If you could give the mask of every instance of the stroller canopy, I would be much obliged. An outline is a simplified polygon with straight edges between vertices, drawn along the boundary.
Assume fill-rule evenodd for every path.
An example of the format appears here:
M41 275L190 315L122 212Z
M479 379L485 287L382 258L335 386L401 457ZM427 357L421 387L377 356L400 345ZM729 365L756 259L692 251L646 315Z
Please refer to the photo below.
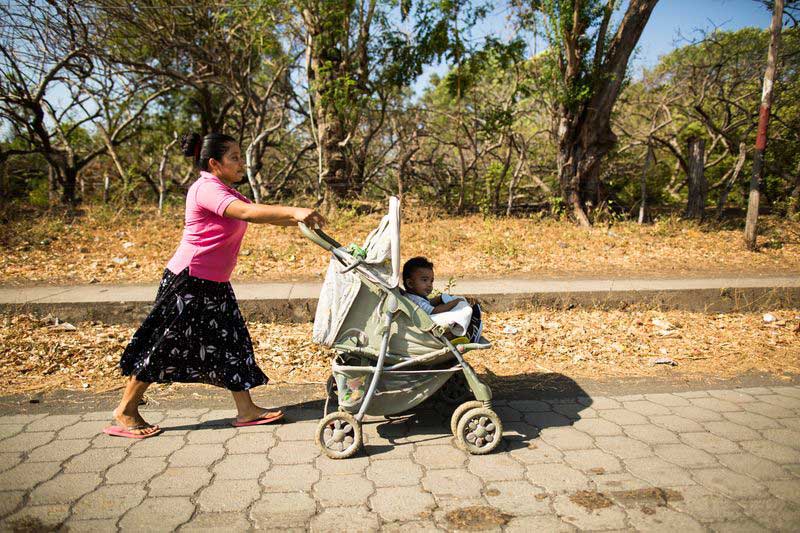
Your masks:
M330 346L335 343L342 325L361 287L361 279L353 272L356 270L368 279L391 290L397 287L400 281L400 203L398 198L391 197L389 203L389 212L382 219L378 227L368 235L363 246L364 253L353 256L347 246L338 249L353 257L354 264L360 255L362 262L352 270L344 272L352 264L345 264L335 256L331 259L321 291L314 322L313 333L313 342Z

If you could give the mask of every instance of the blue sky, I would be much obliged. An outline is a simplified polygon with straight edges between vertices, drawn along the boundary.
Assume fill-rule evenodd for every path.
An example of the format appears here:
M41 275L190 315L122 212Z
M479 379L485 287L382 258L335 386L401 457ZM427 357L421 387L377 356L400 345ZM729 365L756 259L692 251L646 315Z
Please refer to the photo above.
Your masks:
M661 0L657 5L643 33L639 43L639 56L635 65L640 68L654 65L660 56L679 46L686 44L688 39L699 37L697 30L710 30L716 27L723 30L733 30L751 26L767 29L770 25L771 13L759 2L752 0Z
M660 0L653 12L643 33L632 66L634 77L644 68L655 66L660 56L699 37L700 31L718 28L722 30L734 30L749 26L769 28L771 14L761 3L754 0ZM508 21L510 11L504 2L498 1L495 9L475 30L474 38L479 41L488 34L509 38L513 33L513 27ZM427 84L430 75L434 73L443 74L446 70L446 65L436 65L427 68L414 85L415 92L419 93Z

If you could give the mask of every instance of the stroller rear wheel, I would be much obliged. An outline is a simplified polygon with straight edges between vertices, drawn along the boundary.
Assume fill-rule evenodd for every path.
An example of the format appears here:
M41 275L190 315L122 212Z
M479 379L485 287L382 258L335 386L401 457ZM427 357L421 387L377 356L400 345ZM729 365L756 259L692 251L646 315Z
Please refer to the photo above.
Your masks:
M483 407L468 410L462 415L458 422L456 437L461 447L469 453L475 455L482 455L490 453L498 446L502 437L503 428L500 418L493 410Z
M351 414L343 411L337 411L329 414L321 420L318 426L315 440L320 449L329 457L333 459L342 459L351 457L359 450L362 444L362 434L360 424Z
M457 407L451 416L451 420L450 424L451 432L456 437L458 433L458 423L461 417L468 411L474 409L483 407L483 402L475 400L473 400L464 403Z

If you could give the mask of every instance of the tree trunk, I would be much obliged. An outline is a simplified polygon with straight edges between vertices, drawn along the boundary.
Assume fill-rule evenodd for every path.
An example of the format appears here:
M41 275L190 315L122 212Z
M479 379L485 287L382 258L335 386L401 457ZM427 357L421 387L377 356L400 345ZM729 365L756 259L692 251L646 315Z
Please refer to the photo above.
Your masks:
M795 184L790 196L789 205L787 211L787 218L793 219L800 210L800 187L800 164L799 162L795 171Z
M110 182L110 177L108 173L104 174L103 197L103 203L106 204L109 202Z
M128 178L126 173L115 149L111 139L105 129L101 127L99 130L103 138L104 143L122 181L123 185L123 190L128 191Z
M684 215L685 218L703 220L707 193L707 184L704 172L705 158L705 139L693 138L689 140L689 154L688 193L687 206Z
M55 171L52 166L48 165L48 200L50 205L54 205L56 203L58 195L58 184Z
M584 187L593 177L595 172L599 171L599 159L586 152L580 140L576 138L578 134L577 130L570 131L566 123L571 121L566 117L562 121L562 126L559 130L559 148L557 159L559 181L562 197L565 207L572 215L577 223L585 227L591 226L584 204ZM562 128L568 131L562 134Z
M77 172L70 168L62 170L64 174L63 179L63 185L61 201L65 205L73 206L77 205L76 189L77 179Z
M652 144L648 143L648 146L640 181L640 204L638 220L638 224L642 225L649 219L647 203L647 177L652 162L654 158Z
M322 178L326 184L328 190L338 199L355 197L359 191L357 185L351 182L350 170L345 151L345 147L349 139L345 139L343 127L335 111L329 107L320 108L317 115L318 135L321 146L322 159L323 163Z
M756 250L757 224L760 199L760 185L763 175L764 156L767 140L767 131L773 95L773 84L777 67L777 57L780 45L784 0L775 0L774 9L770 30L771 35L766 68L763 84L762 97L759 112L759 119L751 179L744 237L746 248L752 251Z
M746 160L746 144L742 142L739 146L739 154L735 166L729 179L719 197L716 213L717 220L721 220L725 205L728 197L731 191L738 181L742 169Z
M466 179L465 162L462 149L459 144L458 150L459 160L459 186L456 210L457 214L462 214L464 208L466 192Z
M557 159L559 182L564 203L575 219L582 226L591 226L585 207L586 199L597 200L600 164L618 140L610 128L611 113L623 86L629 59L658 0L631 0L613 38L606 43L605 29L598 38L595 55L591 72L586 72L588 53L580 44L586 39L587 26L582 27L578 24L581 1L573 0L574 14L572 25L564 30L563 43L566 59L560 66L567 90L578 90L588 77L592 82L592 96L585 101L562 103L556 109L557 136L558 140Z
M513 148L510 137L508 140L509 143L508 150L504 159L502 171L497 182L493 184L494 186L492 193L492 213L496 214L499 210L500 195L501 189L506 180L511 164L511 159Z
M506 209L506 216L510 217L513 209L514 191L518 183L525 160L521 150L518 157L517 164L513 172L508 188L508 195Z
M168 159L169 151L178 141L177 136L163 148L158 169L158 177L159 181L158 186L158 209L161 214L163 211L163 207L166 194L166 167Z
M348 17L352 13L354 4L351 0L335 7L323 1L316 12L309 9L303 9L303 18L308 32L307 49L309 91L313 94L314 114L316 121L316 134L321 160L321 179L334 198L325 198L331 204L335 199L352 198L360 192L360 185L352 182L350 166L345 151L351 136L347 134L343 116L346 110L339 110L339 105L349 105L342 102L342 80L347 79L348 66L344 58L342 43L347 41L347 31Z
M260 161L261 150L259 145L268 134L262 131L255 139L253 139L245 151L246 175L252 191L254 201L261 204L261 185L258 179L258 175L261 166Z
M9 160L5 157L0 156L0 198L5 199L10 198L10 192L7 161Z

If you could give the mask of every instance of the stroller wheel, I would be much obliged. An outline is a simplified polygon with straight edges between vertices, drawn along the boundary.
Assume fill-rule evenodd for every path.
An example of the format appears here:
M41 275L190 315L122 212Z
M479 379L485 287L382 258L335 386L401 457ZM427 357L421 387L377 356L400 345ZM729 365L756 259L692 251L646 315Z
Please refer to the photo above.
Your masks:
M457 407L453 414L452 414L450 423L451 433L455 436L457 436L457 430L459 419L469 410L483 407L483 403L481 401L473 400L464 403ZM459 446L461 445L459 441Z
M440 398L446 403L450 405L454 405L459 404L473 397L472 392L462 372L454 373L451 378L446 381L439 391Z
M502 423L498 415L491 409L482 407L469 410L459 419L456 437L461 447L469 453L475 455L482 455L490 453L499 445L503 430Z
M318 426L315 440L320 449L329 457L333 459L342 459L351 457L360 449L362 442L362 436L360 424L351 414L343 411L337 411L329 414L322 419Z

